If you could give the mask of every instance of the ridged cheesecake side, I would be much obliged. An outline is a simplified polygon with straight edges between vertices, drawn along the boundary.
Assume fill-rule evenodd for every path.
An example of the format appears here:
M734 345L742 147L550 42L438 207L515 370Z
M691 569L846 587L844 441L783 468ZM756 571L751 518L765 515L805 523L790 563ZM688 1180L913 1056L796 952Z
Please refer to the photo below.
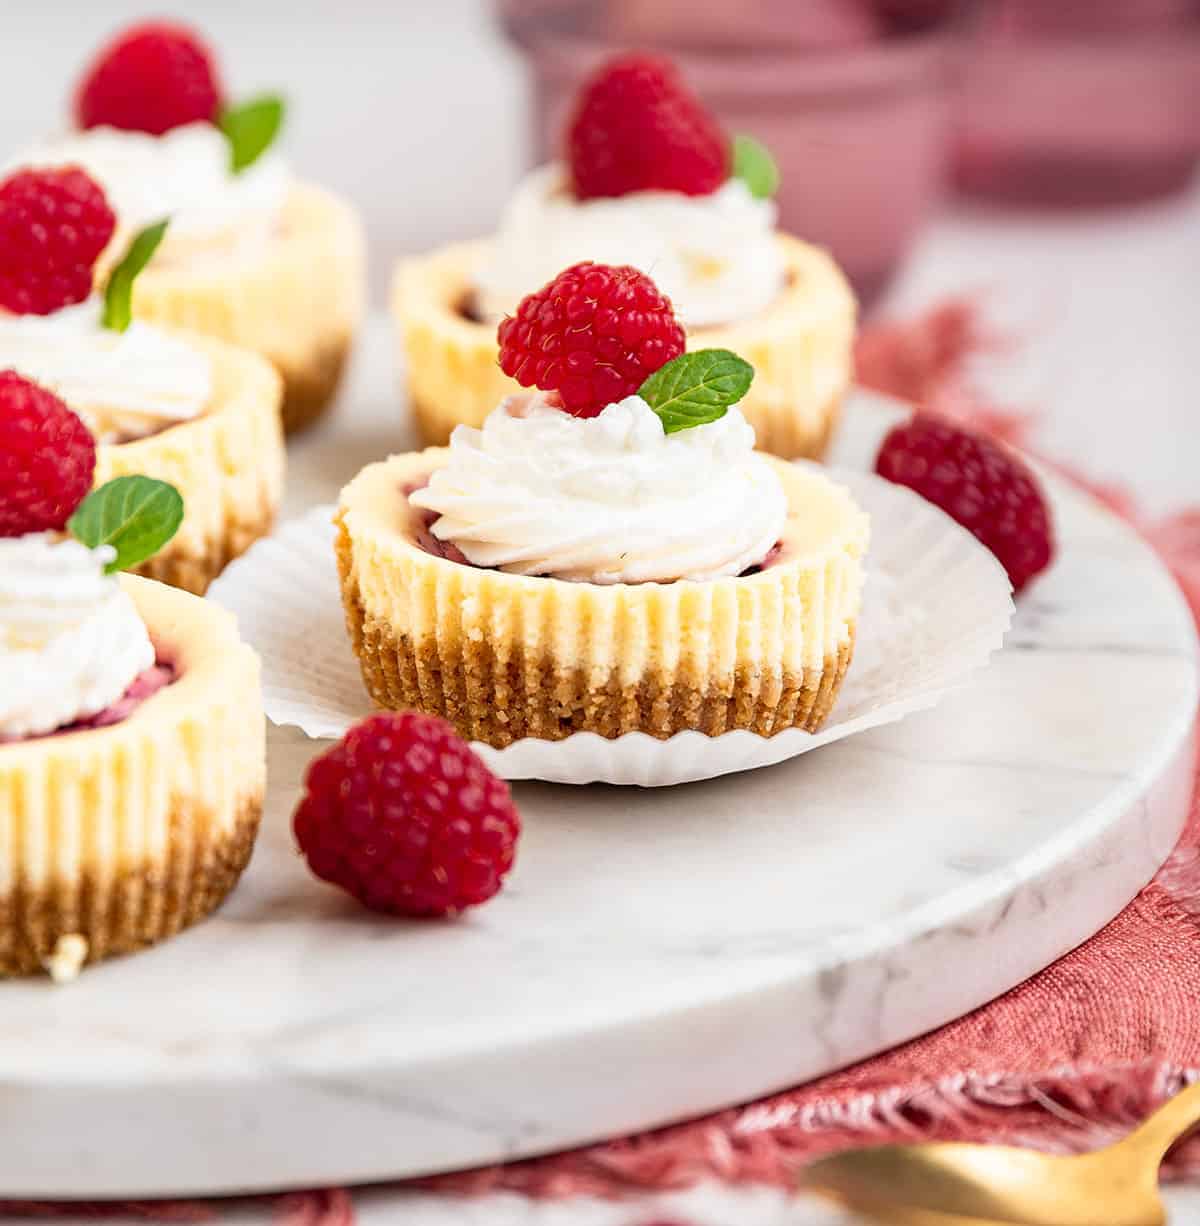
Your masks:
M120 724L0 745L0 975L28 974L43 968L61 938L77 934L87 941L89 962L153 945L208 915L233 887L250 856L261 813L265 780L265 732L256 655L239 639L231 616L195 597L146 579L123 577L161 657L175 663L179 679L148 699Z
M371 699L384 708L414 707L448 718L464 736L501 747L527 735L555 740L585 729L611 738L636 729L661 738L689 728L715 735L739 727L768 736L793 726L815 731L828 715L852 655L869 523L847 492L814 471L774 462L790 502L781 555L760 573L713 581L607 586L511 575L452 562L421 547L422 516L403 492L446 461L445 450L431 449L369 466L344 490L337 516L337 554L348 628Z
M786 284L773 305L754 317L725 326L696 329L688 333L688 348L729 348L755 366L756 379L740 407L755 429L759 449L787 458L819 458L825 450L851 379L857 311L854 295L841 271L826 252L792 237L779 234L778 240L786 271ZM471 297L472 273L485 262L490 239L450 245L401 263L393 281L392 308L404 361L406 391L424 441L443 446L456 424L479 426L501 399L521 389L498 369L495 326L474 321L462 314Z

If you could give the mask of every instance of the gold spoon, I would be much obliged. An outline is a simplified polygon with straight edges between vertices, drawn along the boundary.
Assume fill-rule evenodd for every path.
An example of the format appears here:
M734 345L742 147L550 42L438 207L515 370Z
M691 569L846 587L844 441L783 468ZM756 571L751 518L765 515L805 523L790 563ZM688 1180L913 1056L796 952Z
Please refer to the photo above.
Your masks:
M877 1147L848 1151L819 1161L802 1172L802 1183L808 1189L829 1194L851 1208L888 1222L920 1226L1163 1226L1167 1217L1158 1193L1158 1168L1171 1146L1200 1122L1200 1083L1175 1096L1120 1142L1086 1155L1061 1157L1011 1147L953 1143Z

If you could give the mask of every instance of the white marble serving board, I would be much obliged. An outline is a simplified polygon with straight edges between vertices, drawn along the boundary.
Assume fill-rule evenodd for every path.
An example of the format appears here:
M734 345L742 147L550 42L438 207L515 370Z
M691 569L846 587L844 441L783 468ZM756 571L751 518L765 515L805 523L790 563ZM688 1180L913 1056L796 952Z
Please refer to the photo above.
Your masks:
M790 1086L905 1040L987 1001L1087 938L1119 910L1165 859L1181 826L1189 793L1197 683L1195 637L1184 604L1159 562L1123 523L1056 484L1062 560L1023 600L1007 647L974 683L935 710L760 772L658 791L520 784L514 790L527 824L516 871L499 899L454 924L375 919L309 876L291 848L288 821L303 768L318 745L291 731L271 734L271 796L263 835L244 884L215 919L150 953L93 969L68 988L30 981L0 986L0 1197L148 1195L225 1192L378 1180L501 1161L651 1127ZM329 497L328 464L348 470L386 449L391 397L373 383L340 425L300 445L295 459L306 503ZM860 403L849 420L877 424L877 411Z

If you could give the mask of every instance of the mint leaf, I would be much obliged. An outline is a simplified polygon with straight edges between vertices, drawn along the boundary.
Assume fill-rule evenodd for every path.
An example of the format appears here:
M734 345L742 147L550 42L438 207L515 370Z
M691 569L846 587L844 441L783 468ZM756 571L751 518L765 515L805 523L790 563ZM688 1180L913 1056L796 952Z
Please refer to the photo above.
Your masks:
M733 139L732 175L745 181L753 197L764 199L773 196L778 189L780 178L778 167L766 146L749 136L737 135Z
M733 353L723 349L707 349L681 355L657 370L643 382L638 393L661 419L667 434L715 421L724 416L728 408L743 398L754 377L754 367Z
M145 228L135 236L125 256L110 275L105 291L102 324L106 328L120 332L127 330L132 319L132 293L134 280L149 262L164 236L170 219L164 219Z
M231 169L235 175L253 164L276 139L284 118L285 104L282 98L276 95L263 95L238 106L225 109L218 118L219 125L229 141L231 150Z
M116 478L90 493L75 511L67 525L72 536L91 549L111 544L118 555L105 569L108 574L134 567L154 555L174 536L182 521L184 513L183 499L176 488L168 483L138 475Z

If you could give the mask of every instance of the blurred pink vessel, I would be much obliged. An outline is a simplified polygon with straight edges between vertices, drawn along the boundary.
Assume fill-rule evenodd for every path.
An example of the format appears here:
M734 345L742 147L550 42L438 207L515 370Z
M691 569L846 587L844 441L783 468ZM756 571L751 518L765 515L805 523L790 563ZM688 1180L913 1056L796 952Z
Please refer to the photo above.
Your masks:
M1149 199L1180 190L1190 182L1200 153L1200 9L1196 0L994 0L980 10L977 30L963 76L955 170L959 186L970 193L1008 202L1068 206L1123 203Z
M534 87L534 144L539 161L559 153L563 127L581 78L608 55L633 47L670 54L731 133L751 134L768 145L783 172L778 198L781 228L830 248L867 302L884 287L941 197L947 167L949 122L949 39L944 32L947 0L678 0L611 0L607 3L583 3L579 0L502 0L504 27L528 54Z

